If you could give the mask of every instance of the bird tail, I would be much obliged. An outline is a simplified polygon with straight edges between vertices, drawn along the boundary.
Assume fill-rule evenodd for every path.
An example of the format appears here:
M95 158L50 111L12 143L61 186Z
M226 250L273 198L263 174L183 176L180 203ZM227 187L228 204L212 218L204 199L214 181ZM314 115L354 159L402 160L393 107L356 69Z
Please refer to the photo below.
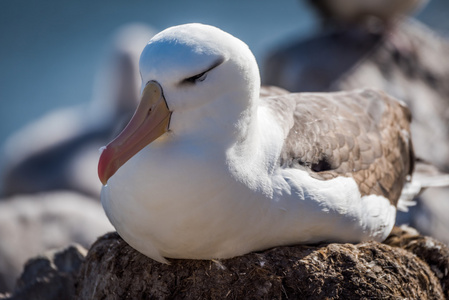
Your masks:
M406 182L403 189L397 206L399 210L407 212L409 207L416 205L416 201L412 200L417 196L420 195L425 189L433 187L442 187L449 186L449 173L441 171L435 166L430 163L424 161L418 158L415 163L415 168L412 175L410 180Z

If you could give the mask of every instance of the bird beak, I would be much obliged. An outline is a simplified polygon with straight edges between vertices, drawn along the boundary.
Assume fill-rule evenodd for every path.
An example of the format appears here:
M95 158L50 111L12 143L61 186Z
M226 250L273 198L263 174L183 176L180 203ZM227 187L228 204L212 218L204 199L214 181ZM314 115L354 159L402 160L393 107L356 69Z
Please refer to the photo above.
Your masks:
M105 147L100 156L98 168L98 174L101 182L105 185L110 177L114 175L117 170L133 156L146 146L168 131L171 114L169 110L160 85L154 81L150 81L145 87L143 91L140 103L132 118L123 131L111 142Z

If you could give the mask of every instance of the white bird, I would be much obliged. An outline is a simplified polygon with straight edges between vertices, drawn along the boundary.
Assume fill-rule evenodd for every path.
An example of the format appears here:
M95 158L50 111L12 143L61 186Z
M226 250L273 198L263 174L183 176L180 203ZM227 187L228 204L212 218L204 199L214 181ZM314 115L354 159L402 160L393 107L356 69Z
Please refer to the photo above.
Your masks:
M388 236L395 222L396 208L403 186L412 173L414 158L409 129L410 115L408 109L400 102L379 91L361 90L351 92L290 94L283 90L261 90L259 70L255 58L246 44L231 35L211 26L199 24L187 24L166 29L152 38L141 54L142 98L134 116L122 133L104 148L99 161L99 176L103 184L101 199L108 218L125 241L145 255L160 262L167 262L165 258L202 259L228 258L281 245L322 242L356 242L368 240L382 241Z

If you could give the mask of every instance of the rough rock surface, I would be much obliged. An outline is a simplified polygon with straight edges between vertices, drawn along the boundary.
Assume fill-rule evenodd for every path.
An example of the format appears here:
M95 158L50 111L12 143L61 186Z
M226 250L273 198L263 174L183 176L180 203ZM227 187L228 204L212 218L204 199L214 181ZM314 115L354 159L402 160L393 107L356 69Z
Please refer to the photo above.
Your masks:
M115 233L108 234L99 239L91 248L79 273L77 292L78 299L166 299L170 298L189 299L360 299L440 299L449 298L448 283L449 249L441 243L431 238L421 236L410 230L396 229L385 243L369 242L357 244L324 244L312 246L300 246L280 247L227 260L170 260L170 265L161 264L142 255L129 246Z
M433 238L420 235L413 229L409 227L395 227L391 234L384 243L394 247L399 247L408 251L414 254L428 265L437 277L439 280L446 299L449 299L449 247L445 244Z
M75 282L77 274L87 252L82 246L75 244L66 248L48 252L41 256L29 260L25 265L24 270L21 276L18 280L16 286L12 295L0 295L0 299L20 300L21 299L49 300L72 299L75 293Z

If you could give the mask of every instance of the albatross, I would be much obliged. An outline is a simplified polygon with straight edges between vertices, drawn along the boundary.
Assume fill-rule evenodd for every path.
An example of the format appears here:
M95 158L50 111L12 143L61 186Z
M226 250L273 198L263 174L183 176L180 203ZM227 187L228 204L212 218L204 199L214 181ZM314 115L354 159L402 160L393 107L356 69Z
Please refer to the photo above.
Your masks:
M167 263L166 258L185 259L225 259L277 246L321 242L357 242L369 240L383 241L393 228L401 191L413 172L414 157L409 128L411 116L405 105L381 91L370 89L331 93L290 93L279 88L261 88L259 70L255 58L247 45L235 37L215 27L201 24L186 24L166 29L152 38L142 52L139 65L142 79L141 101L131 121L115 139L102 149L98 167L99 177L102 183L101 200L107 216L122 238L135 249L156 261Z

